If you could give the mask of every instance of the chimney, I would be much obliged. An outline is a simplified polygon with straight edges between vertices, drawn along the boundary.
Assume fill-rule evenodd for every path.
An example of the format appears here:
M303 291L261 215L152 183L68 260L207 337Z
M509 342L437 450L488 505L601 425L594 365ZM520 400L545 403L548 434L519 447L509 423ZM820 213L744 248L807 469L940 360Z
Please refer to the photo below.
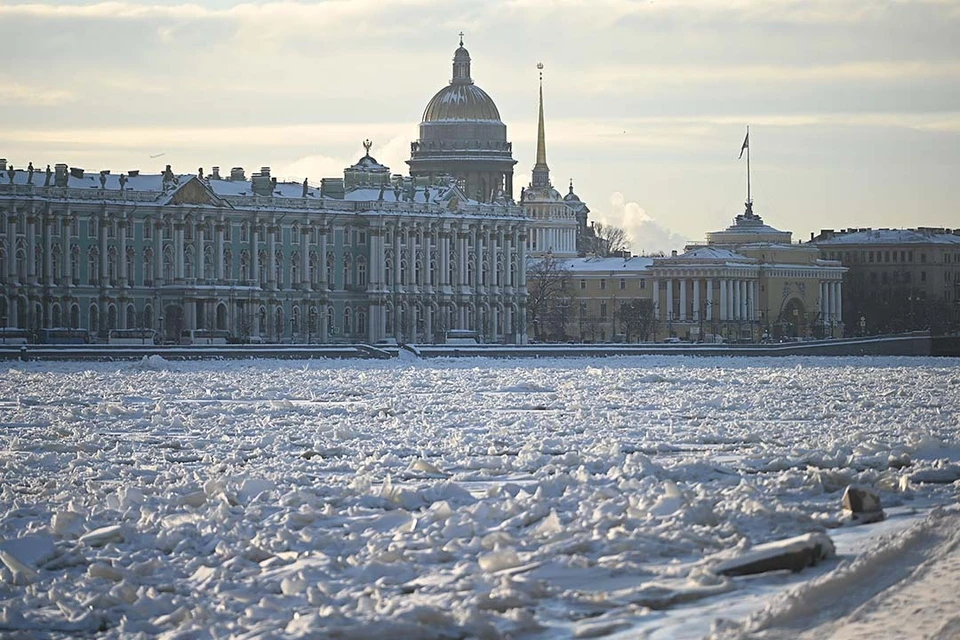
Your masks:
M245 176L243 167L235 167L231 169L230 178L231 181L245 181Z
M261 167L261 172L260 170L261 175L268 177L270 177L270 171L271 171L269 166L265 166L267 167Z
M219 166L216 166L212 167L212 172L210 178L210 179L215 180L221 180L221 178L219 172Z
M671 252L671 256L674 257L676 257L678 254L677 250L672 250Z
M0 160L0 170L6 170L7 162L8 161L4 158Z
M100 175L109 175L111 174L111 170L102 170L98 173L100 173Z
M138 169L136 170L129 170L127 173L128 177L138 177L139 175L139 171Z
M55 165L54 184L57 187L68 187L68 169L67 164L59 163Z
M70 167L70 176L77 178L84 178L84 168Z
M273 193L273 186L269 174L269 167L265 167L266 171L265 175L262 170L260 173L254 173L251 179L253 195L264 196L271 196Z

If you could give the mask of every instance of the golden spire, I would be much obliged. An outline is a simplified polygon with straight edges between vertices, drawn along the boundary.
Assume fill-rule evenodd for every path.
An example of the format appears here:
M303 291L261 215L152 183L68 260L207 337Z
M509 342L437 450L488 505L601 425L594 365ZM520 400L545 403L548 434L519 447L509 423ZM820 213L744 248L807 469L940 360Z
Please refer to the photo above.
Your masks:
M536 163L533 171L532 180L533 186L549 186L549 169L546 161L545 138L543 103L542 71L544 66L541 62L536 65L540 73L538 133Z

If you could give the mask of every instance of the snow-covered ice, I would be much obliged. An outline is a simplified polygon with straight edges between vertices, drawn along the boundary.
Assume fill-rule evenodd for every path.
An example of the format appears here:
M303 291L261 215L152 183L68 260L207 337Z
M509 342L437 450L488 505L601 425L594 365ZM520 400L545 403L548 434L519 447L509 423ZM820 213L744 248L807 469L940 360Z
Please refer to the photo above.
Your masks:
M922 358L693 358L673 356L600 359L166 362L156 356L132 363L17 363L5 365L0 392L0 634L24 637L309 638L797 637L837 637L842 627L873 637L907 608L950 611L960 591L956 468L960 460L960 361ZM829 535L838 555L808 570L732 578L714 569L760 545L810 533ZM849 527L840 499L850 483L877 490L888 517L881 523ZM923 631L951 630L949 617Z

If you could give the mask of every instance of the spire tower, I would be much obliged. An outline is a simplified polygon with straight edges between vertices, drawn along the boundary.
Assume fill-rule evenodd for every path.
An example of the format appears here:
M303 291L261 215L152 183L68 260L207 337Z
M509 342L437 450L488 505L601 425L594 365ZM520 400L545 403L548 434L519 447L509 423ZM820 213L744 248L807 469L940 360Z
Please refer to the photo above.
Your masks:
M547 187L551 186L549 176L549 168L546 161L543 97L542 77L543 63L538 63L537 67L540 73L539 102L539 113L536 164L533 169L531 182L533 187Z

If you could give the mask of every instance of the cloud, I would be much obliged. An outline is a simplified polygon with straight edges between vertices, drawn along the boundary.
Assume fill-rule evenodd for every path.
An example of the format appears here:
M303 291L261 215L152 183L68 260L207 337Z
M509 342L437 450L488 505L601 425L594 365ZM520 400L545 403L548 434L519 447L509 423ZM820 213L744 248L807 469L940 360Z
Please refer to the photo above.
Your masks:
M46 107L73 102L74 97L71 92L59 89L50 89L23 84L16 82L4 82L0 79L0 105L10 105L37 106Z
M674 249L681 250L690 240L662 225L642 207L637 202L627 201L622 193L616 192L610 196L609 207L603 210L592 210L591 216L594 220L623 228L631 240L631 250L636 254L648 254L663 251L668 253Z

